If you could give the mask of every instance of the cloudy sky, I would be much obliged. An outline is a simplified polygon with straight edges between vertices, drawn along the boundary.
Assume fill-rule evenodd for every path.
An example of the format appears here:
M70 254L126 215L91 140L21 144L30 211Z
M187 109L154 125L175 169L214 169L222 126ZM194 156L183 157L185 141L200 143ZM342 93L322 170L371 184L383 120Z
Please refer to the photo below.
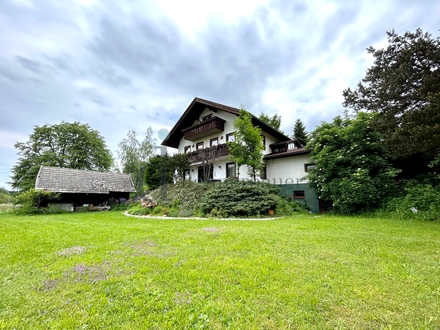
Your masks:
M440 2L431 0L419 1L404 0L308 1L291 0L213 1L191 0L104 1L96 0L57 1L41 0L0 0L0 185L7 188L11 169L18 158L13 143L26 141L35 126L77 121L88 124L101 133L110 149L116 154L117 145L131 129L142 135L150 125L156 134L162 127L169 131L195 96L235 107L244 106L256 116L263 112L281 115L283 130L290 135L295 119L301 118L309 131L322 121L329 121L342 112L342 91L360 81L374 61L366 52L367 46L383 47L387 46L386 31L392 29L401 34L419 27L437 37L439 33Z

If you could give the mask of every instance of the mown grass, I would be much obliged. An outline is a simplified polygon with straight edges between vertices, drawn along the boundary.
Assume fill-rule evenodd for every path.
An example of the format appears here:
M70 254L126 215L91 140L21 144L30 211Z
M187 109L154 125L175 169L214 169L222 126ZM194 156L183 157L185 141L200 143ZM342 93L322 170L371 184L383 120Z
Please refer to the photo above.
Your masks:
M265 221L172 220L131 218L114 212L25 217L1 214L0 222L0 329L147 329L373 329L438 329L440 325L440 223L351 217L303 216Z

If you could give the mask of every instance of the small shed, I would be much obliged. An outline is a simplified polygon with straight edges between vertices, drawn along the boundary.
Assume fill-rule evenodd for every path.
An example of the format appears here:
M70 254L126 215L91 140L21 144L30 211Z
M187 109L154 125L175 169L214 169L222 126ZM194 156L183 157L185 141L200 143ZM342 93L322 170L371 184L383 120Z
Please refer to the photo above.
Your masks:
M102 205L107 205L110 198L119 199L121 198L128 199L131 192L136 192L131 176L126 174L93 171L65 168L45 166L41 166L36 179L35 189L60 193L62 198L56 203L71 204L74 206L81 206L85 204Z

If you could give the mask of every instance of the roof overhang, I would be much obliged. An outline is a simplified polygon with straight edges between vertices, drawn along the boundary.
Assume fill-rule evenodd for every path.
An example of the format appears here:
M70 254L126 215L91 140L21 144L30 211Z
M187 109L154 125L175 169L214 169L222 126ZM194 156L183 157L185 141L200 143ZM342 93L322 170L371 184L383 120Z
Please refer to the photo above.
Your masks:
M290 150L283 152L273 153L264 155L263 159L265 160L272 159L282 158L287 157L291 157L301 155L308 154L312 151L311 150L307 150L302 148L300 149Z

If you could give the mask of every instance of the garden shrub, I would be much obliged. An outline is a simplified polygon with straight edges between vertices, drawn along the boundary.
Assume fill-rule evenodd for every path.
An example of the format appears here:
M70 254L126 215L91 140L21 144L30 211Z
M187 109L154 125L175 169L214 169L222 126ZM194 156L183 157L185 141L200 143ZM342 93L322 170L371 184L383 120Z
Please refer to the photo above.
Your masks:
M226 217L231 216L256 216L266 214L269 209L274 209L278 202L280 197L278 196L279 188L273 185L267 183L250 181L241 181L234 179L228 179L223 182L214 184L211 189L204 194L199 205L201 211L207 215Z
M147 215L151 214L151 209L147 207L142 207L140 203L135 203L134 205L133 203L127 211L128 214L137 215Z
M311 133L307 146L311 151L311 160L315 165L306 176L310 185L314 188L322 200L332 201L332 211L341 214L354 214L375 209L388 197L395 196L396 188L396 177L401 170L393 168L388 158L387 150L383 147L382 136L370 125L376 115L359 112L355 117L350 117L347 113L344 117L336 116L332 123L323 123Z
M170 209L166 207L162 206L158 205L160 206L157 206L151 210L151 215L164 215L168 216L170 212Z
M124 198L114 199L116 198L110 198L109 201L110 211L123 211L129 209L130 205L132 204L132 200L128 200Z
M435 220L440 220L440 187L434 187L429 184L418 183L414 181L409 181L404 188L404 196L392 199L387 206L387 210L400 219L412 219Z
M41 214L52 214L69 212L68 210L60 209L62 208L52 206L50 207L42 207L42 205L52 200L60 200L60 194L58 193L51 192L39 190L32 188L16 196L16 206L18 203L19 207L15 208L15 213L24 215Z
M278 202L275 207L275 214L279 216L288 216L293 215L297 213L306 213L308 209L308 207L307 206L291 200L291 199L283 197L280 196Z
M159 206L161 206L173 209L177 209L184 214L192 213L197 208L200 201L205 193L213 187L213 184L197 183L187 180L183 181L180 181L175 184L171 184L165 185L151 192L150 194L155 200Z

